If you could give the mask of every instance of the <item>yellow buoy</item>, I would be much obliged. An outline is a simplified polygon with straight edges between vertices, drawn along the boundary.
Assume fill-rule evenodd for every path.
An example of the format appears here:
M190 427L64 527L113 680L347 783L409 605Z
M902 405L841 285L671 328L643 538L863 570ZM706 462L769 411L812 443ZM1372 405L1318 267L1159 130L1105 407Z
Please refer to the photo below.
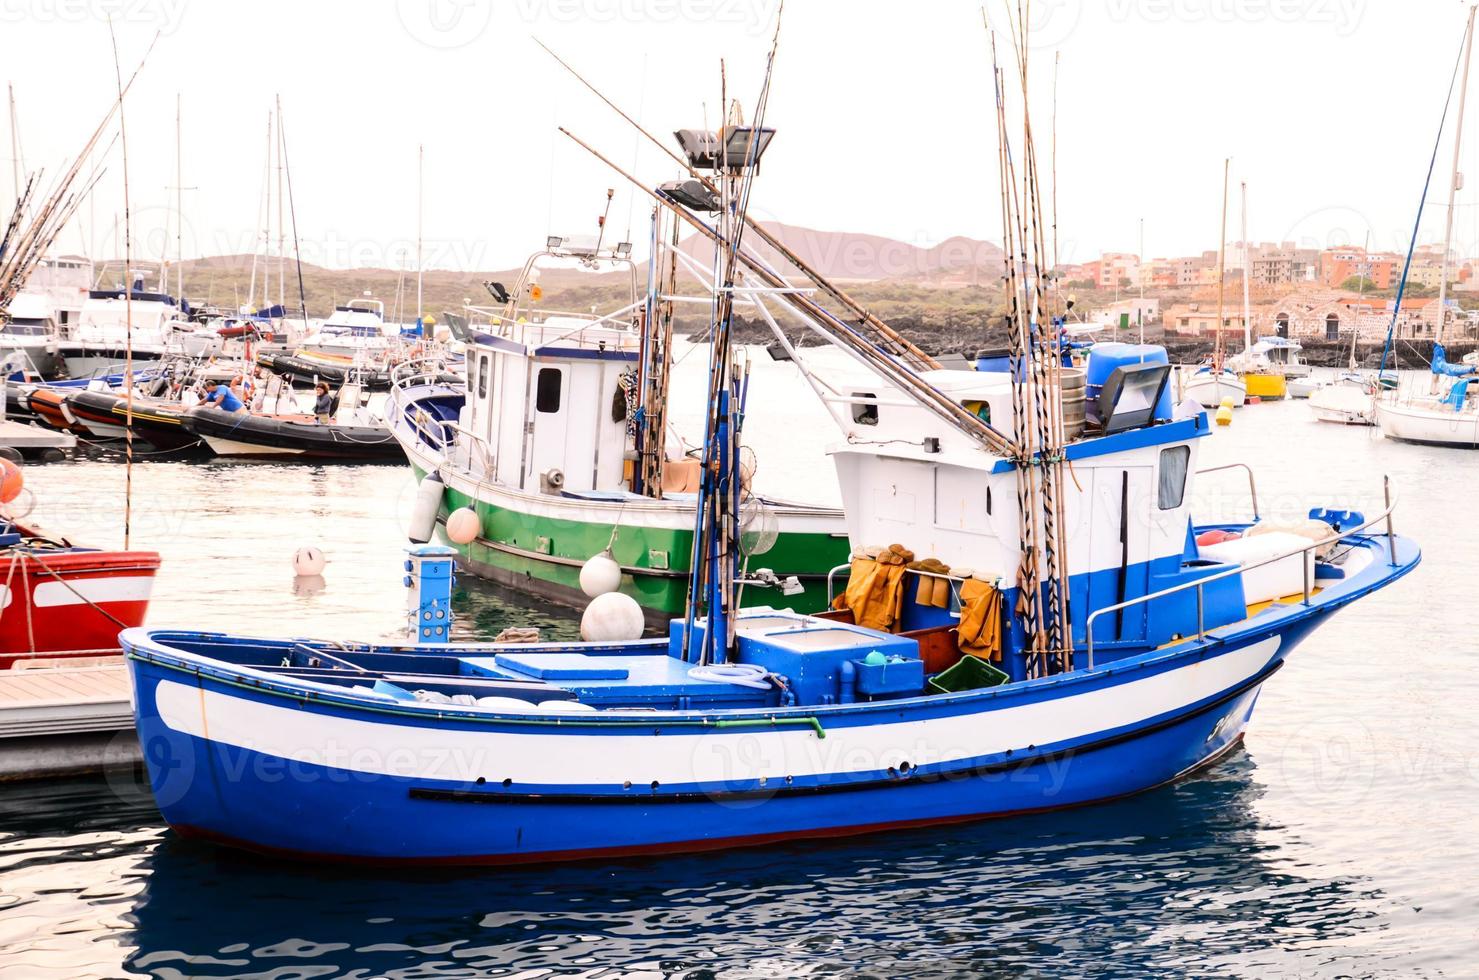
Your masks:
M1215 417L1216 424L1220 426L1229 426L1233 417L1233 410L1230 404L1225 401L1217 410Z

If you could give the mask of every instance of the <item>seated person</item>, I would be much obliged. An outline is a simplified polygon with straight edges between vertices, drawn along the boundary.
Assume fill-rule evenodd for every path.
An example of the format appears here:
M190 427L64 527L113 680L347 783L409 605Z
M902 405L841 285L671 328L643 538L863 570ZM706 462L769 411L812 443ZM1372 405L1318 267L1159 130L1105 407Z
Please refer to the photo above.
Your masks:
M203 404L216 406L224 411L233 413L246 411L242 401L234 394L229 386L216 382L205 382Z

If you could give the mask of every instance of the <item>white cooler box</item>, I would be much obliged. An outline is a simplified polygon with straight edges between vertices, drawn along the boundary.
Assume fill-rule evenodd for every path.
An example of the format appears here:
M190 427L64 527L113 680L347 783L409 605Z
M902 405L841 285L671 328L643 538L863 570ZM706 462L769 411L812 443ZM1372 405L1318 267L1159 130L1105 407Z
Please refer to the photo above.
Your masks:
M1310 587L1315 587L1315 556L1312 550L1301 555L1296 554L1244 572L1242 577L1246 603L1250 604L1290 596L1302 596L1306 582L1303 563L1307 563ZM1238 538L1215 544L1199 546L1198 551L1202 557L1222 562L1243 566L1308 546L1311 542L1309 537L1287 532L1269 532L1250 537Z

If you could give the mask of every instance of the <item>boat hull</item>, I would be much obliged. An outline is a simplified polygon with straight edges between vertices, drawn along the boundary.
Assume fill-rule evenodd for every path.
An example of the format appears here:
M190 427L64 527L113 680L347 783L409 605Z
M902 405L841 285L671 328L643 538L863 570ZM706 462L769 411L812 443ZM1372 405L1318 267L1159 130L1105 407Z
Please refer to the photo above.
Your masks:
M569 720L542 730L379 724L196 678L132 657L140 737L161 811L176 831L259 850L335 861L443 864L514 864L732 848L797 838L832 837L1080 806L1142 792L1196 769L1237 744L1262 686L1294 644L1268 636L1211 657L1164 665L1131 678L1079 683L1077 692L1020 689L1012 695L971 694L930 705L928 698L878 707L814 709L820 728L766 726L712 731L657 717L638 733L624 727L596 735ZM579 755L569 768L581 784L526 783L530 765L554 772Z
M1276 400L1285 398L1287 393L1287 385L1285 377L1281 374L1273 373L1248 373L1241 376L1245 387L1245 395L1267 400Z
M405 458L398 442L388 429L376 426L320 425L310 420L257 415L243 412L229 413L212 407L197 407L185 413L184 426L194 436L204 441L214 453L220 456L252 460L292 461L401 462Z
M1399 402L1394 400L1378 402L1376 409L1376 420L1385 438L1417 444L1479 450L1479 414L1472 410L1455 411L1450 407L1433 402Z
M30 556L18 554L5 563L8 583L0 587L5 614L0 616L0 670L12 668L18 660L113 654L119 652L118 635L121 629L140 626L145 616L160 558L157 553L76 551Z
M661 628L685 610L692 545L693 506L645 501L642 505L588 501L542 495L515 494L489 485L469 486L450 475L444 495L444 515L463 506L474 509L481 519L482 534L471 543L446 542L458 551L458 564L475 576L581 609L590 601L580 587L579 574L586 560L612 545L613 554L624 570L621 590L638 601L650 626ZM742 605L788 605L805 611L826 608L826 573L848 560L849 548L841 513L823 507L796 515L778 514L779 533L772 548L755 559L755 567L768 567L782 579L795 575L804 591L783 597L773 588L749 587L742 596ZM430 464L419 460L412 464L418 480L424 477Z
M1206 374L1197 374L1188 379L1183 388L1183 397L1192 399L1198 404L1206 408L1216 408L1221 406L1223 399L1231 398L1233 407L1242 407L1246 402L1248 390L1242 381L1225 376L1219 380Z

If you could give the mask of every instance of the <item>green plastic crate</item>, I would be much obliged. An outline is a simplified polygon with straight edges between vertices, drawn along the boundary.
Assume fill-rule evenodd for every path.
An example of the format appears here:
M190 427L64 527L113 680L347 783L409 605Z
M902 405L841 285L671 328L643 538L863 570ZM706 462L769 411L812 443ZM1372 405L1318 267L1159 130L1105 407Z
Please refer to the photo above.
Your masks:
M966 655L954 665L939 673L932 676L928 681L928 689L934 693L950 693L973 690L996 686L1009 682L1009 676L983 659L970 655Z

